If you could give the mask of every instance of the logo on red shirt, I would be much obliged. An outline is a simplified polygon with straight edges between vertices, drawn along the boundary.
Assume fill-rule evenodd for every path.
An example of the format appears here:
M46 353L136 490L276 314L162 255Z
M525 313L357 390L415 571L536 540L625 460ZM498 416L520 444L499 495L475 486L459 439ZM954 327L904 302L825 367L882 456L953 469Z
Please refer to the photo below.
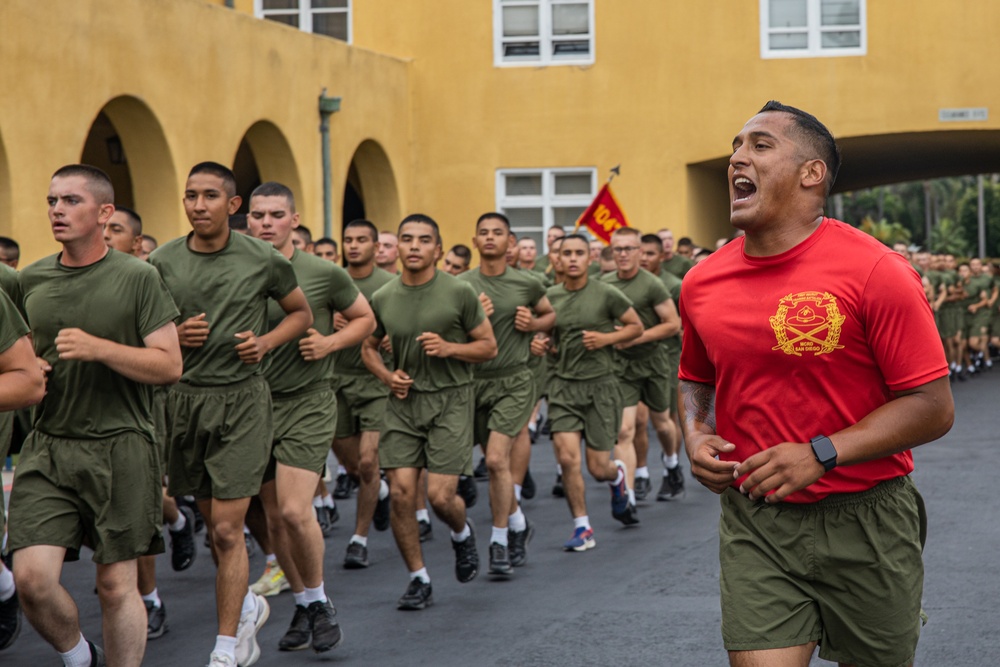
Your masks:
M831 353L835 350L844 348L839 343L842 325L846 318L840 313L834 296L827 292L802 292L795 294L790 294L780 300L777 313L768 318L778 343L772 350L781 350L788 355L801 356L805 353L812 353L816 356Z

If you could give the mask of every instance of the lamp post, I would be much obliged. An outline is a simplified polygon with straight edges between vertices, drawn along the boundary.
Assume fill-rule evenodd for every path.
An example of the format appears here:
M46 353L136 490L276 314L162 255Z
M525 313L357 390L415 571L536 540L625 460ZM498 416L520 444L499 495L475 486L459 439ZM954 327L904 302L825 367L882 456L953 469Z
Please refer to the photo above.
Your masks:
M320 127L322 160L323 195L324 211L324 236L332 238L332 218L331 161L329 129L329 117L340 110L341 97L327 97L325 87L319 97L319 110L321 121Z

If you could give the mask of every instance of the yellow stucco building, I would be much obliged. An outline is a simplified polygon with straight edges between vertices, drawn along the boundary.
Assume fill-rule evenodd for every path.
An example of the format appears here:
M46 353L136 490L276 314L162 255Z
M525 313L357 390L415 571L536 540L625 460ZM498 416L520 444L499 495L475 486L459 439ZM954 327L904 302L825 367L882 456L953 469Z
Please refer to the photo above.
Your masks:
M50 174L61 165L85 160L108 170L116 184L119 202L136 208L160 241L187 232L180 198L187 170L198 161L213 160L234 166L244 193L262 180L280 180L296 191L304 222L319 236L324 226L324 186L335 237L343 220L363 214L384 229L392 229L407 212L425 212L441 222L446 244L469 241L472 221L485 210L503 209L521 232L541 237L546 226L572 223L616 163L623 167L614 187L633 225L650 230L667 226L706 245L729 232L725 169L731 138L762 103L773 98L814 112L839 137L844 155L839 190L927 177L1000 171L1000 91L995 84L1000 52L993 28L1000 24L1000 3L866 0L376 0L6 0L0 4L0 234L18 239L26 262L53 251L44 202ZM326 90L330 149L328 176L324 178L320 98Z

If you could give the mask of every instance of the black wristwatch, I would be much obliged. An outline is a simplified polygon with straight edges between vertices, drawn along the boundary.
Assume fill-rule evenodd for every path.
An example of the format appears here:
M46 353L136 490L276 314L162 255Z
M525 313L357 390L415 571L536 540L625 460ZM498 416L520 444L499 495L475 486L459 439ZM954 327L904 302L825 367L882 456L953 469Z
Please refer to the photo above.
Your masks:
M821 463L827 472L833 469L837 464L837 452L831 440L825 435L814 436L810 441L814 455L819 463Z

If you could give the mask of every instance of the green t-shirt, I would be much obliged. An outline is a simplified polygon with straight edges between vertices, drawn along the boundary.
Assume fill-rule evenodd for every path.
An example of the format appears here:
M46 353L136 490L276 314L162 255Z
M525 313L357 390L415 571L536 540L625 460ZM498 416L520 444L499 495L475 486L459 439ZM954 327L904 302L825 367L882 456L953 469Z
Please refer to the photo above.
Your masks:
M940 273L940 277L938 285L938 296L944 291L947 299L952 287L958 284L959 278L957 272L945 270ZM961 308L959 301L950 301L946 300L942 302L941 309Z
M295 249L291 261L296 278L306 297L315 319L312 327L325 336L333 333L332 313L350 308L357 298L359 291L345 270L333 262ZM269 353L272 360L264 373L273 394L296 391L319 381L333 379L335 358L332 354L317 362L304 361L298 346L300 338L297 338ZM268 300L268 328L273 331L287 315L277 302Z
M460 274L459 279L470 284L477 294L484 293L491 299L494 309L490 319L498 346L498 356L492 360L477 365L473 371L491 371L510 368L528 363L530 355L530 345L534 333L517 331L514 326L516 308L522 306L533 308L545 294L546 289L539 278L528 270L512 269L508 267L500 276L490 277L482 275L479 268Z
M977 276L970 276L966 286L966 291L968 294L968 298L962 301L963 307L967 309L968 307L981 301L981 296L982 292L986 292L988 298L992 289L993 282L993 278L984 273Z
M545 274L547 273L550 267L550 263L548 255L544 254L545 255L539 255L536 259L535 265L533 269L530 270Z
M22 299L19 275L17 271L8 265L0 263L0 287L15 305L20 304Z
M103 439L133 430L153 441L152 387L129 379L101 363L59 359L55 343L59 330L77 327L89 334L133 347L142 347L144 338L173 320L178 312L163 282L152 267L131 256L110 249L103 259L85 267L66 267L59 263L59 254L47 257L24 269L20 276L23 295L23 309L32 332L35 353L53 366L47 377L46 395L34 411L34 427L50 436L77 439Z
M661 268L660 272L658 276L665 286L679 311L680 304L682 280L673 274ZM682 343L682 333L680 330L678 333L664 340L664 343L672 355L679 355Z
M555 375L566 380L590 380L611 374L615 368L613 347L607 346L597 350L589 351L583 346L582 337L584 330L606 333L614 332L616 322L632 305L631 301L618 289L600 280L588 280L584 287L574 291L567 290L564 283L548 288L547 295L556 313L555 338L558 356L551 370Z
M622 291L631 302L643 325L647 329L661 323L660 316L656 313L655 307L672 298L663 283L658 278L647 271L639 269L638 273L630 279L620 279L617 272L604 275L602 280ZM630 347L617 352L625 359L640 359L663 349L663 341L659 340Z
M0 354L6 351L21 337L29 333L29 330L14 302L7 294L5 287L0 293L0 318L2 318L2 326L0 326ZM0 443L3 446L10 443Z
M925 272L924 276L935 290L937 289L940 283L941 277L941 272L934 270L929 269Z
M340 350L334 354L336 369L340 372L346 372L356 375L362 372L367 373L367 369L362 360L361 353L361 344ZM392 274L374 265L373 270L369 276L358 279L353 279L357 288L371 305L373 294L385 284L397 278L397 274ZM383 353L383 359L389 367L391 361L387 355Z
M263 373L268 362L249 366L240 360L235 348L241 342L234 334L250 330L259 336L267 332L267 299L280 300L292 292L298 285L291 263L269 243L232 231L224 248L214 253L202 253L191 250L188 245L191 234L166 243L151 254L148 260L160 273L180 311L180 322L205 312L210 332L204 346L196 348L182 348L184 359L184 372L180 382L200 386L219 386L235 383Z
M694 266L694 262L683 256L675 253L670 260L661 261L661 270L666 271L682 279L690 269Z
M426 355L417 337L426 332L438 333L447 342L466 343L470 341L468 333L483 322L485 314L477 295L470 285L438 269L430 282L417 286L406 286L400 279L390 282L374 293L372 305L377 321L376 337L388 335L392 346L394 367L406 372L413 380L412 391L430 392L469 384L472 379L472 365L453 358L444 359Z

